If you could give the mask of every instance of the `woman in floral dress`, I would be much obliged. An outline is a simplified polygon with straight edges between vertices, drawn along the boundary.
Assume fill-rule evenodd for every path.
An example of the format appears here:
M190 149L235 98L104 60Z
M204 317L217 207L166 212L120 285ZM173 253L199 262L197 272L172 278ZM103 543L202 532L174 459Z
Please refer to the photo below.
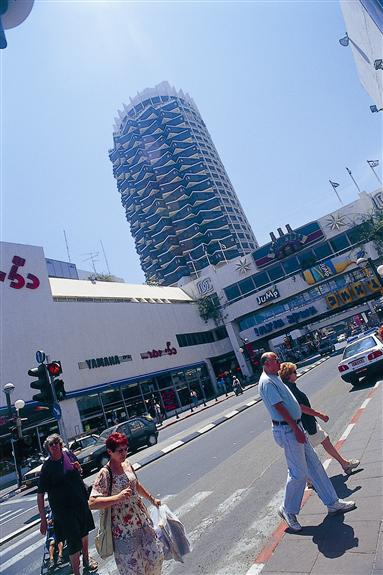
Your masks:
M98 474L90 495L89 503L90 509L103 509L111 507L111 518L115 560L119 571L121 575L160 575L163 561L163 554L161 545L153 528L150 517L141 497L148 499L151 503L157 506L161 504L160 500L151 496L138 480L134 471L127 459L127 437L121 433L113 433L106 439L106 446L110 460L107 467L103 467ZM110 487L112 477L112 490Z

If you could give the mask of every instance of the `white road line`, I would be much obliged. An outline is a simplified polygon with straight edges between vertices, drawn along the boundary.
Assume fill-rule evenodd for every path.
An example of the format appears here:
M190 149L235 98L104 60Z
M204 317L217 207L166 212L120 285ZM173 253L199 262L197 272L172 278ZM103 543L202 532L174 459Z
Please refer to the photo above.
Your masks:
M6 548L4 551L0 552L0 564L4 557L21 545L25 544L26 542L35 537L38 535L41 543L43 542L42 537L39 531L33 531L33 532L27 535L23 536L20 540Z
M256 400L253 400L249 401L247 404L246 402L246 406L250 407L250 406L254 405L257 401Z
M212 491L203 491L197 493L193 496L184 504L180 507L175 510L174 512L178 517L182 517L191 511L195 507L213 493Z
M251 568L247 571L246 575L259 575L262 571L265 565L264 563L254 563Z
M9 510L5 512L0 515L0 519L1 521L11 514L15 512L16 511ZM18 511L17 509L16 512Z
M354 423L350 423L352 424L349 424L340 438L339 441L344 440L347 438L353 428L355 424Z
M8 518L4 521L1 522L4 524L10 521L11 520L15 519L15 518L20 516L25 513L30 511L31 509L35 509L35 507L32 507L20 512L19 511L18 509L16 512L12 512L14 513L12 518Z
M133 469L136 470L140 469L143 466L140 463L136 462L132 464Z
M361 404L360 409L364 409L371 400L371 398L368 398Z
M206 432L215 427L215 424L211 423L198 430L197 431L198 433L202 434Z
M331 463L332 462L332 458L329 458L325 460L323 464L324 469L327 470L327 469Z
M192 544L199 539L204 532L212 527L216 523L221 520L226 515L231 512L242 499L243 493L248 489L238 489L228 497L225 501L220 504L212 515L210 515L200 522L198 526L187 535Z
M20 560L20 556L21 555L17 554L16 555L4 563L1 563L0 568L0 573L4 573L5 574L10 567L11 567ZM22 555L24 557L30 554L34 551L40 547L42 550L45 543L45 540L42 536L41 540L38 541L31 545L26 549L23 550Z
M162 453L167 453L177 448L182 445L184 445L184 442L182 441L178 441L162 449Z
M238 410L234 410L226 414L224 414L224 417L229 418L230 418L234 416L239 413Z
M28 496L21 498L15 499L11 498L5 501L2 501L1 503L2 507L4 505L12 505L22 503L26 501L36 501L36 495L32 496Z

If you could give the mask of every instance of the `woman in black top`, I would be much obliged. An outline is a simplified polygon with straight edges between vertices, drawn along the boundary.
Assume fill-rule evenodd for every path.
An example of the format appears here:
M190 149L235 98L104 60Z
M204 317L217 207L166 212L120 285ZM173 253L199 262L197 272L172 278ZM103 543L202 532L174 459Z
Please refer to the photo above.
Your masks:
M80 554L82 551L84 572L96 570L98 566L96 562L89 558L88 545L88 532L95 528L91 512L88 506L88 496L86 487L81 477L81 467L75 455L67 450L63 449L64 444L62 438L57 434L51 434L43 444L50 456L43 464L39 479L37 501L41 521L40 532L45 535L47 528L44 500L44 493L48 493L48 498L54 519L55 531L58 541L67 541L68 550L74 575L80 575Z
M297 400L300 405L302 412L302 416L301 420L304 428L307 432L310 443L314 447L321 444L329 455L338 461L347 475L351 474L354 469L360 464L360 461L355 459L348 460L344 459L331 442L327 433L320 427L315 418L317 417L321 419L325 422L329 420L328 416L311 408L310 402L306 394L301 391L296 385L297 377L297 367L294 363L288 362L281 363L279 375L281 379L290 390Z

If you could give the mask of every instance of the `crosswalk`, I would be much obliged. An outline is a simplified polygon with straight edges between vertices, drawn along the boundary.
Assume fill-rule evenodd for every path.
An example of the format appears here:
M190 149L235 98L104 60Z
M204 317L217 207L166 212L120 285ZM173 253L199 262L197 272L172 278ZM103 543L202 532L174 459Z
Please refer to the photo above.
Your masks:
M180 495L171 494L162 497L162 501L167 504L184 523L187 529L192 548L196 549L207 534L220 530L220 523L234 514L238 505L250 491L251 487L236 489L232 492L217 503L217 494L210 490L196 492L178 506L172 505L176 498L180 502ZM27 533L0 552L0 575L39 575L44 548L44 539L36 528L31 532ZM271 511L271 517L276 517L275 510L280 502L282 494L278 493L268 505L265 517L260 517L262 525L262 531L271 530L276 520L267 519ZM98 575L119 575L113 557L103 560L99 559ZM179 565L172 561L164 564L163 575L170 575ZM239 559L242 549L238 545L232 549L233 561ZM66 566L54 572L58 575L68 575L70 566ZM97 554L92 543L94 537L90 537L90 554L97 559ZM232 575L233 571L221 571L216 575ZM189 521L188 518L191 514L199 518L197 522ZM236 575L243 575L247 572L242 566L242 571L235 571ZM98 523L98 512L95 512L95 522ZM12 517L6 511L3 516ZM258 527L252 526L253 531L259 528L256 520ZM214 501L208 501L213 497Z

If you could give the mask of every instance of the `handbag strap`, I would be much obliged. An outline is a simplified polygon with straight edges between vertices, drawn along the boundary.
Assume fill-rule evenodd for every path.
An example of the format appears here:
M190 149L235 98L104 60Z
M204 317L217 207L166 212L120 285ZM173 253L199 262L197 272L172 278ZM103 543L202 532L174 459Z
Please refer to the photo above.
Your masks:
M112 492L113 475L111 469L109 465L108 464L104 467L108 470L110 479L109 487L109 491L108 495L111 496Z

